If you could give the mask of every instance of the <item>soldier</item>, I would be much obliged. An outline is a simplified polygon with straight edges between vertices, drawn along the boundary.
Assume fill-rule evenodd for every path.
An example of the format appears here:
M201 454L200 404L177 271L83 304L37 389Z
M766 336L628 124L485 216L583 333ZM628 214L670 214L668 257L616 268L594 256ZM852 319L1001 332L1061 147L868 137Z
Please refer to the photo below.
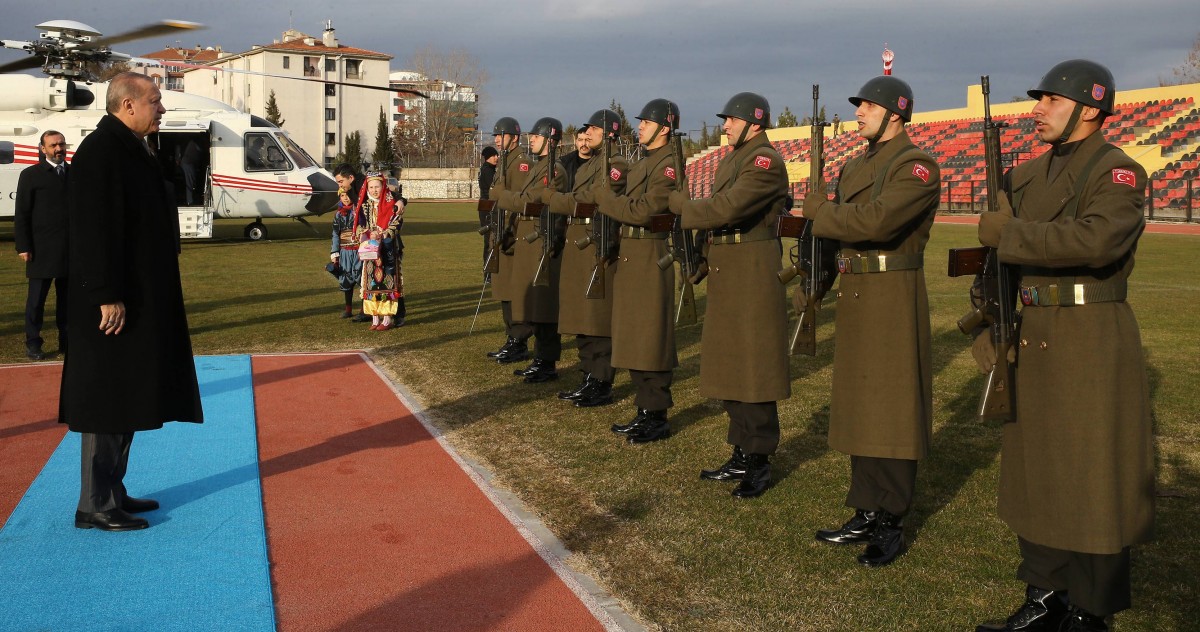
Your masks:
M514 233L516 240L511 265L509 296L512 306L512 320L530 329L535 339L534 359L527 368L514 370L514 375L523 377L525 383L539 383L557 379L556 363L561 355L561 337L557 331L558 309L558 279L561 260L557 254L561 248L561 238L551 245L553 256L545 263L549 268L549 283L545 287L532 284L543 255L543 242L530 242L529 237L540 233L545 238L543 218L521 214L528 203L540 203L544 188L561 189L564 181L563 169L555 169L554 178L550 181L551 146L560 143L562 136L562 125L557 119L546 117L538 120L528 134L530 150L539 160L531 167L523 186L499 191L497 199L499 205L519 214ZM545 216L561 225L566 223L552 214ZM559 236L564 232L560 229L554 232ZM507 364L507 359L502 357L500 361Z
M1150 538L1153 526L1154 453L1148 386L1138 324L1125 298L1138 240L1142 232L1146 173L1139 164L1106 141L1101 131L1106 117L1114 112L1115 84L1108 69L1089 60L1070 60L1054 66L1028 94L1038 101L1032 110L1039 139L1051 146L1050 151L1013 169L1009 180L1011 201L1001 196L1001 212L982 214L979 227L980 243L997 248L999 260L1019 274L1021 310L1015 373L1015 423L1004 423L998 513L1017 535L1022 559L1016 577L1027 584L1026 601L1002 624L978 626L977 630L1109 630L1106 617L1130 607L1130 547ZM972 351L986 373L996 362L996 354L987 331L978 336Z
M498 259L499 271L491 275L492 297L500 303L506 330L506 342L496 351L488 352L487 356L503 364L522 361L528 358L527 340L533 333L532 326L512 319L512 258L503 255ZM488 198L497 201L502 191L517 189L524 184L529 174L531 163L520 150L519 143L521 132L519 123L511 117L501 117L494 126L495 145L501 153L501 161ZM499 201L493 212L503 226L503 241L511 241L513 236L509 227L511 214L521 210L504 207ZM501 247L498 252L494 243L493 254L502 251L506 254L511 254L510 248Z
M850 101L856 108L858 134L869 143L866 154L847 162L839 179L835 201L830 202L822 192L811 192L804 201L803 214L813 222L813 235L840 241L837 263L841 278L838 294L832 396L828 438L830 447L851 456L851 483L845 504L856 512L841 528L817 531L816 539L835 544L869 542L858 562L871 567L887 565L906 550L901 519L911 509L918 460L927 454L932 432L932 389L930 317L922 259L939 200L939 168L930 156L913 144L904 129L913 112L913 94L908 84L892 75L870 79Z
M576 406L587 407L607 405L613 403L612 388L615 372L611 364L612 348L611 330L613 283L616 268L597 252L600 242L597 232L607 227L603 217L587 210L594 203L591 188L597 183L606 183L617 194L624 193L628 166L622 157L614 156L606 160L603 153L609 150L608 140L614 140L620 133L620 117L612 110L602 109L593 114L577 136L577 156L582 163L573 174L564 159L568 193L559 193L547 188L542 197L554 213L569 217L560 275L559 304L559 329L561 333L576 334L583 380L575 389L558 393L559 398L574 401ZM593 273L599 271L602 293L593 288L591 297L588 292ZM615 230L610 230L610 243L617 238Z
M726 442L733 446L732 458L715 470L702 470L701 479L721 481L741 481L731 494L742 499L759 496L768 488L771 478L768 456L775 453L780 435L777 401L790 397L789 363L785 346L787 318L785 292L776 275L783 252L775 227L780 214L786 212L788 179L782 156L772 147L765 133L771 122L768 100L757 94L745 92L734 95L718 115L734 150L720 161L710 199L688 200L687 191L678 190L670 193L670 209L682 217L682 228L708 229L708 299L702 336L700 396L721 400L730 420Z
M621 246L613 281L612 366L629 370L631 380L637 391L635 402L638 411L630 422L611 426L613 432L625 435L631 443L646 443L670 437L670 429L666 412L673 404L670 387L673 381L673 369L678 365L673 326L674 267L660 268L657 262L668 254L665 232L650 231L650 216L668 211L668 197L680 175L676 173L669 141L679 124L679 107L665 99L653 99L646 104L638 117L638 141L647 151L646 157L629 168L624 196L615 194L606 181L599 182L592 188L598 211L622 223L620 230Z

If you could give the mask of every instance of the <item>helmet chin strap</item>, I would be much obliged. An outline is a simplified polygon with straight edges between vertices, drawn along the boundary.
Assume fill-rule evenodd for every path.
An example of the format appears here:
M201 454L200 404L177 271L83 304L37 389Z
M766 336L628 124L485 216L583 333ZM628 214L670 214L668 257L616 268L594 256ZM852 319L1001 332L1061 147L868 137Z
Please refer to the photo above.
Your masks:
M665 127L661 124L656 121L651 121L657 126L655 131L652 135L647 141L644 145L648 147L654 142Z
M1053 144L1058 145L1066 142L1073 132L1077 125L1080 118L1083 107L1082 103L1076 102L1071 115L1061 135Z
M885 133L892 114L890 110L885 110L885 115L881 120L879 127L877 131L872 138L868 139L869 144L873 146L877 144Z
M736 143L734 143L734 147L736 148L741 146L745 140L751 123L748 121L743 120L744 125Z

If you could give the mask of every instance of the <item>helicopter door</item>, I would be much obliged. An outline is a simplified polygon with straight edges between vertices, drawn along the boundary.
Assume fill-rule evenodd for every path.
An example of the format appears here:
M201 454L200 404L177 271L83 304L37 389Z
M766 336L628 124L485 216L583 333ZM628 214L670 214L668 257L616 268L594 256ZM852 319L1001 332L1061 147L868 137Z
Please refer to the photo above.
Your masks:
M164 174L174 187L175 202L179 209L181 238L211 238L212 226L212 214L210 178L211 168L211 141L209 133L209 121L203 120L165 120L156 138L157 155Z

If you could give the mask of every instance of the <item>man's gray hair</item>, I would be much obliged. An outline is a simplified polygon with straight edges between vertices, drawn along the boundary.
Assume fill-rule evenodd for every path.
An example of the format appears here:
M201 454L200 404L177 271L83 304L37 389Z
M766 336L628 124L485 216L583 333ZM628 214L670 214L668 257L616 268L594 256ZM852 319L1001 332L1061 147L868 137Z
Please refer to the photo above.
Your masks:
M106 99L106 111L110 114L116 115L122 100L128 98L136 100L144 96L149 88L154 85L152 79L148 76L132 72L123 72L112 79L109 84Z

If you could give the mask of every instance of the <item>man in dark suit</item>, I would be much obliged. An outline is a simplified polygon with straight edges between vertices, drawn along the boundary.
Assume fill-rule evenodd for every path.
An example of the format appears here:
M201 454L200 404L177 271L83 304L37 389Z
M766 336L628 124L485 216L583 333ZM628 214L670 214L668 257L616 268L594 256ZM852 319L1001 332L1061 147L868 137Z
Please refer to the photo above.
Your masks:
M128 496L123 482L134 432L161 428L168 421L202 422L203 416L184 307L178 264L178 219L173 192L144 137L158 130L163 109L160 91L147 76L123 72L108 85L105 115L80 145L74 157L68 191L68 204L71 215L68 257L72 300L67 314L72 346L64 364L58 420L82 435L81 493L74 526L120 532L148 527L148 521L130 514L158 509L157 501Z
M65 163L66 143L64 135L50 129L42 134L39 147L42 156L38 163L23 170L19 177L15 203L15 245L19 256L26 264L26 274L29 280L25 317L25 327L27 356L35 361L44 358L41 330L43 324L45 303L52 283L56 293L56 324L59 331L59 349L65 351L67 345L66 328L67 300L67 167Z

